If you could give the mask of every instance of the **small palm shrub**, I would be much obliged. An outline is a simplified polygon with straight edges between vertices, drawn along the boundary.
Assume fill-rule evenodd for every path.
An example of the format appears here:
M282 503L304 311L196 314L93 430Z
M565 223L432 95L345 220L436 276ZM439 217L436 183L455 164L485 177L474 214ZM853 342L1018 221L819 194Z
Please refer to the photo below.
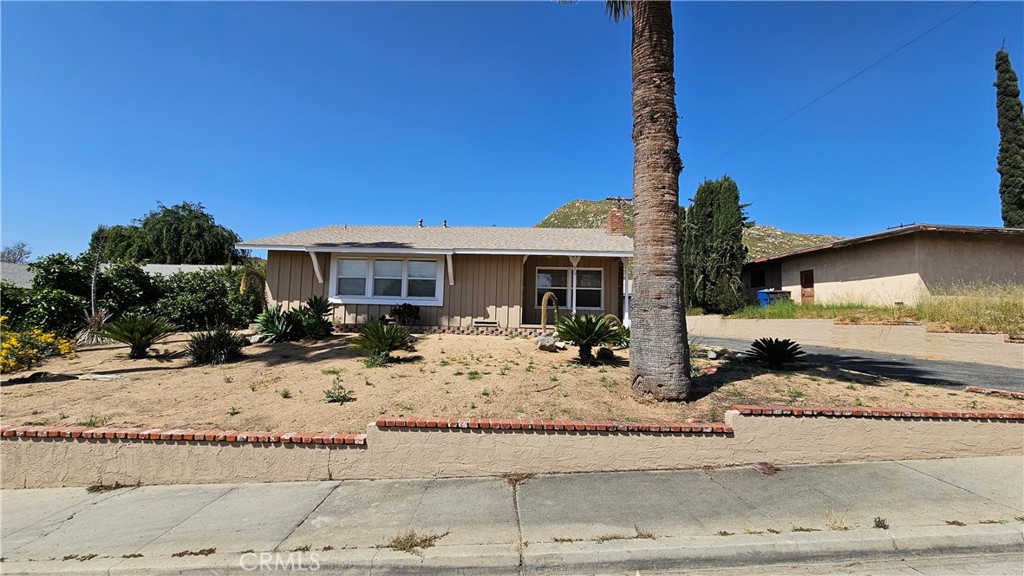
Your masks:
M156 343L165 339L176 331L177 327L160 317L140 314L126 314L116 321L108 322L104 328L96 334L100 337L130 345L129 359L140 359L146 357L148 349Z
M107 342L104 338L98 336L97 333L103 329L105 325L110 319L112 315L109 311L104 308L98 308L94 315L86 311L82 314L85 322L84 327L80 329L76 335L76 340L79 346L85 346L99 344Z
M390 352L410 348L414 342L414 338L405 327L399 324L382 324L376 321L371 321L364 325L359 334L352 342L352 346L368 356L367 366L381 365L390 360Z
M235 360L242 356L242 348L247 344L244 336L237 334L226 328L221 328L193 335L187 345L186 350L194 364L210 364L214 365L221 364Z
M748 357L767 364L770 369L775 370L781 369L784 364L800 362L804 360L805 353L798 344L788 339L764 338L753 341L751 349L745 352Z
M606 316L596 315L575 315L561 317L555 327L556 337L564 341L579 347L579 361L584 364L590 364L594 359L592 352L593 347L609 342L615 335L618 329L618 323L611 320Z

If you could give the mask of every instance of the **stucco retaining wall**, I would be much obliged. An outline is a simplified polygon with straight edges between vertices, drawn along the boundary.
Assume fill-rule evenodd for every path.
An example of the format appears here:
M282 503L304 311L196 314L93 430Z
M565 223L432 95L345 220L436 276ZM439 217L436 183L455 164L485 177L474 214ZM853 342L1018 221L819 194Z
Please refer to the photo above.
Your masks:
M845 349L881 352L937 360L982 363L1024 370L1024 344L1008 342L1005 334L975 334L928 332L924 325L893 325L837 324L833 321L812 319L798 320L727 319L716 315L687 316L687 331L691 338L704 336L747 340L751 341L763 337L788 338L804 345L813 345Z
M364 445L267 441L157 440L122 437L68 437L6 427L0 445L2 488L34 488L66 486L285 481L373 478L458 477L526 473L558 473L730 466L762 461L785 464L1006 455L1024 455L1024 412L1004 413L980 412L888 411L865 409L821 409L737 406L726 414L726 424L638 424L599 422L519 420L381 420L368 426Z

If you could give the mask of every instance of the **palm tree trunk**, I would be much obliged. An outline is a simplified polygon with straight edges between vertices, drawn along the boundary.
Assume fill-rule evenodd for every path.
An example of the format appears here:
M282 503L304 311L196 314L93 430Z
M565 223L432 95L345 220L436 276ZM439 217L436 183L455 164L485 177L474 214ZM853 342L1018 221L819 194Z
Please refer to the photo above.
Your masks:
M678 264L678 178L683 166L678 152L677 115L675 99L673 29L670 2L635 0L632 4L632 49L634 173L633 188L635 212L634 292L632 298L632 342L630 357L633 390L638 394L660 400L684 400L690 392L689 363L684 310L681 299L680 270Z

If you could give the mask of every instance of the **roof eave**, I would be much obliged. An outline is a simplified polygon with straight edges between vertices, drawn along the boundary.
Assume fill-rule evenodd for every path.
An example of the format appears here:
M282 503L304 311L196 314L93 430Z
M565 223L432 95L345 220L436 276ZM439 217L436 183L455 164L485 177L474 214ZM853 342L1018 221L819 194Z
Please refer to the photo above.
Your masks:
M462 254L471 255L567 256L629 258L634 256L633 250L539 250L517 249L463 249L459 248L443 249L391 248L349 246L321 245L289 245L246 243L242 242L234 246L239 249L278 251L316 252L351 254L409 254L432 255Z

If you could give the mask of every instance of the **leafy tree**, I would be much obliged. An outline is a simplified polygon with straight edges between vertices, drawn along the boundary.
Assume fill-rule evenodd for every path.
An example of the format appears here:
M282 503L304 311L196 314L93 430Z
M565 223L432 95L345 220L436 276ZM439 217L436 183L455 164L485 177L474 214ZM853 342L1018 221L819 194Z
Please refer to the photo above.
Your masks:
M997 160L997 170L1000 175L1000 185L999 189L1003 222L1005 227L1024 228L1024 116L1017 76L1012 67L1006 49L1000 49L996 55L996 66L997 78L994 84L997 90L997 122L1000 133L1000 142Z
M240 237L229 229L216 223L212 215L208 214L201 203L185 202L169 207L158 202L158 209L150 212L141 219L128 226L100 227L93 233L90 244L90 251L101 253L104 261L130 260L164 264L229 264L242 262L248 254L235 248L234 244L240 241Z
M608 0L605 7L615 22L631 18L632 30L631 50L634 160L633 179L635 256L633 261L634 289L631 305L631 380L634 393L659 400L684 400L690 391L690 366L678 258L678 178L682 169L677 131L678 118L675 100L673 27L671 3L637 0Z
M32 252L31 248L24 242L17 242L15 245L5 246L0 251L0 262L8 263L23 264L27 263L28 258Z
M263 292L249 290L242 294L239 289L244 272L242 267L231 267L226 269L191 272L181 272L159 279L161 296L153 308L157 313L185 330L206 330L221 327L241 327L252 321L263 308L265 302Z
M703 308L706 312L727 314L736 311L744 305L741 277L742 267L747 255L747 250L742 241L743 229L749 225L745 211L746 205L740 203L738 186L728 175L716 180L706 180L699 186L690 206L686 211L683 238L684 297L688 306Z

